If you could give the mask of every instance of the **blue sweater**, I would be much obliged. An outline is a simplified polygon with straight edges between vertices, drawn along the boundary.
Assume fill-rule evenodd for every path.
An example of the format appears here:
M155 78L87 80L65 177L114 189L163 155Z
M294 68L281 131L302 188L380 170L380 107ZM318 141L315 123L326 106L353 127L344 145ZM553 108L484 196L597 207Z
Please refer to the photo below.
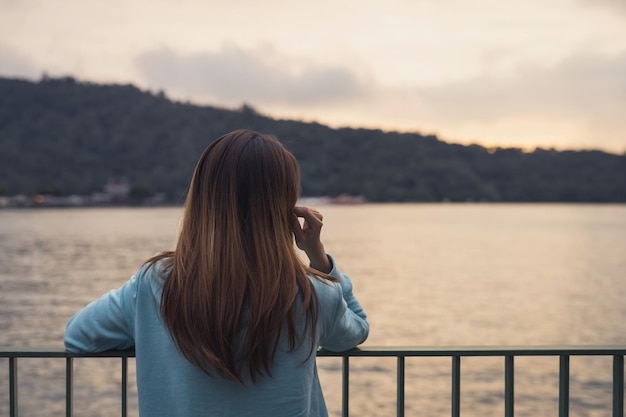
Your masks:
M245 386L217 376L209 377L185 359L178 351L160 317L159 307L162 288L162 278L157 267L148 269L144 267L120 288L109 292L77 312L68 322L64 338L66 349L76 353L94 352L135 347L140 417L260 416L287 417L328 415L318 378L314 353L307 359L310 349L310 335L301 346L290 353L286 342L281 343L274 360L270 377L263 377L255 384L248 380ZM352 292L352 285L348 277L340 273L331 257L333 268L330 274L340 279L340 283L323 283L311 278L319 299L319 313L315 345L334 351L343 351L354 347L367 339L369 328L364 311Z

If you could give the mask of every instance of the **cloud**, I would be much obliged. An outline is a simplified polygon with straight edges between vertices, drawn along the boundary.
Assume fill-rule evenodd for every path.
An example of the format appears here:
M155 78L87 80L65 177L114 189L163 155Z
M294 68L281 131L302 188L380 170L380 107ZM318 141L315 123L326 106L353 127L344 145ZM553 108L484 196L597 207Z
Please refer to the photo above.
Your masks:
M29 58L17 52L13 49L7 46L0 44L0 75L9 77L32 78L30 79L36 78L42 73Z
M528 144L539 142L564 147L598 147L620 152L626 151L626 52L612 56L586 53L573 54L552 68L541 68L537 66L519 68L512 76L483 76L459 82L430 87L424 87L414 90L427 119L432 125L444 127L458 137L480 137L482 141L499 142L510 140Z
M622 13L626 16L626 1L622 0L580 0L581 3L591 6L598 7L596 6L604 7Z
M366 95L368 91L366 84L354 73L344 68L335 66L323 67L306 67L299 70L292 68L296 65L288 59L277 57L269 50L245 50L231 44L216 52L206 52L187 55L181 55L169 49L163 49L144 53L136 59L136 64L142 75L151 86L196 97L200 95L218 101L222 104L238 104L245 102L256 104L284 104L300 106L350 100Z
M461 121L473 121L490 122L506 117L511 117L519 114L560 118L583 117L590 118L603 123L618 123L624 125L623 117L626 107L626 53L614 56L605 56L590 54L579 54L571 56L553 68L526 67L518 69L515 75L508 77L489 77L485 76L456 83L417 89L417 94L431 112L445 115Z

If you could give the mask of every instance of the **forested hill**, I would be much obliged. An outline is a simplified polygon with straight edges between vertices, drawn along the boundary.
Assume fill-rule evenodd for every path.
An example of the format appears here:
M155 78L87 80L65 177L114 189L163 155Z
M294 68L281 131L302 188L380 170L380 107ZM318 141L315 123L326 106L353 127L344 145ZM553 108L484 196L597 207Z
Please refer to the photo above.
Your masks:
M125 178L133 186L148 192L164 192L172 203L182 202L196 159L209 142L226 132L239 128L249 128L276 135L297 157L301 165L303 196L361 195L369 201L515 201L626 202L626 156L596 151L571 151L537 150L529 154L517 149L487 149L477 145L465 146L445 143L432 136L363 129L333 129L320 124L269 118L244 105L239 111L174 102L163 95L142 91L131 85L102 85L80 82L72 78L53 79L45 78L38 82L0 78L0 195L50 193L59 195L88 194L102 190L103 185L111 178Z

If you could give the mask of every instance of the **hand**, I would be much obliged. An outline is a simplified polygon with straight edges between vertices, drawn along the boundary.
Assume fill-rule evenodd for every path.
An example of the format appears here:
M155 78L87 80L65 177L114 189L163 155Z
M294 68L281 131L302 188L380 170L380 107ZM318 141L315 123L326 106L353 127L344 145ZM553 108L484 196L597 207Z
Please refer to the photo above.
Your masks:
M291 226L294 234L297 246L305 252L311 263L312 267L322 272L328 273L333 268L327 256L323 245L320 238L321 230L323 223L323 216L319 211L307 207L297 206L294 207ZM299 218L305 219L301 227Z

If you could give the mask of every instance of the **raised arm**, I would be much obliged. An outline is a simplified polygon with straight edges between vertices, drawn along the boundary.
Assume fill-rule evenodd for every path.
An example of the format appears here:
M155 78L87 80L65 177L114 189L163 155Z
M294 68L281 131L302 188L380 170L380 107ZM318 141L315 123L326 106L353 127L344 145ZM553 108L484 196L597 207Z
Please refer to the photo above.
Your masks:
M340 272L331 256L327 254L320 237L323 220L322 214L315 209L295 206L292 224L297 246L305 252L310 261L311 267L339 279L339 283L331 285L321 285L317 287L319 299L324 299L322 306L323 310L320 315L324 317L325 327L320 339L320 345L330 350L339 351L350 349L365 341L369 333L369 327L364 310L352 290L352 284L348 276ZM304 218L303 224L301 226L298 218Z

